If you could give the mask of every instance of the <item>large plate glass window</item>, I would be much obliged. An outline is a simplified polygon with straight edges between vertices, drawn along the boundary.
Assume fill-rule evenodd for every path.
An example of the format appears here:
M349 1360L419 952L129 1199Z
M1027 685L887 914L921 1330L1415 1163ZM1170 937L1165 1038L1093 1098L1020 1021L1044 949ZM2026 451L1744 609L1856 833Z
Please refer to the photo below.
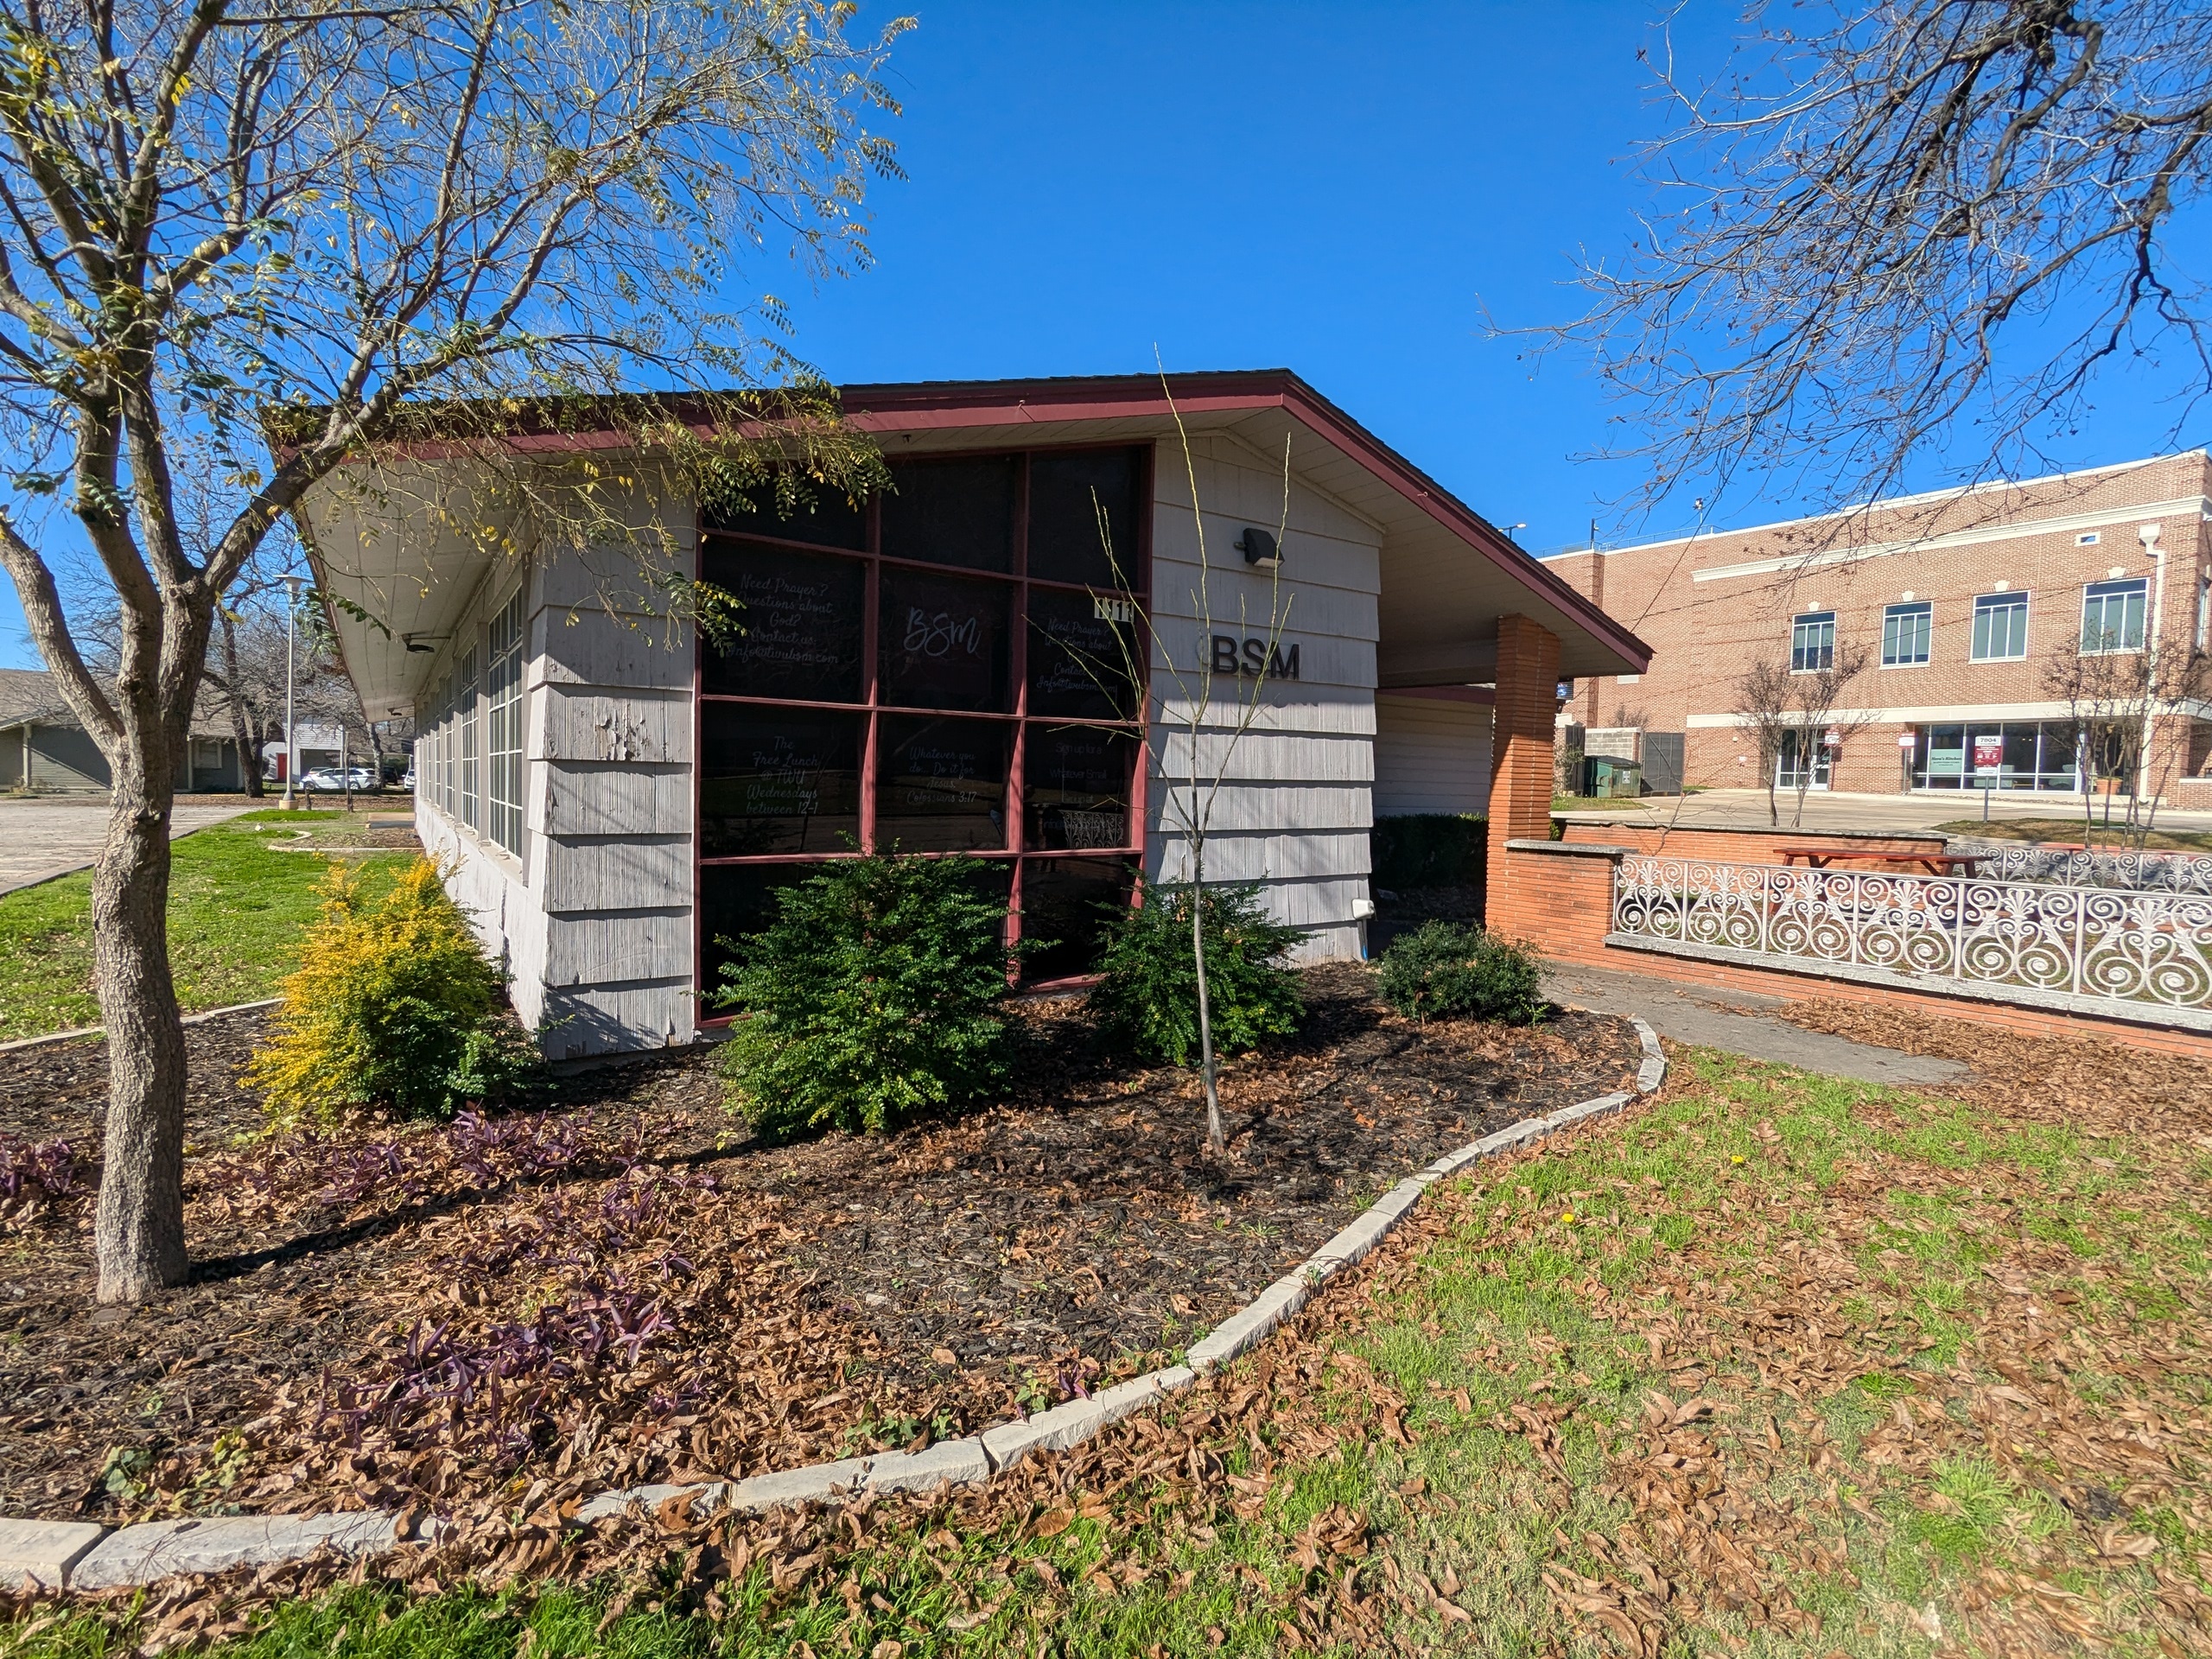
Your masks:
M1089 971L1104 906L1127 903L1141 832L1142 633L1151 481L1149 448L1116 447L893 459L890 489L860 506L830 499L793 508L767 486L701 509L700 576L735 596L741 633L698 646L697 801L702 983L712 986L725 938L758 930L778 891L860 849L986 856L993 889L1009 904L1009 935L1047 942L1025 959L1031 981Z
M1099 588L1127 590L1134 586L1144 457L1140 450L1121 449L1039 454L1033 459L1030 473L1028 574L1033 578Z
M1139 666L1135 602L1110 594L1035 588L1030 592L1027 652L1027 708L1029 714L1116 721L1135 718L1137 689L1132 673Z
M701 710L700 831L702 851L710 857L842 852L858 846L865 715L811 709L754 709L728 702L707 702Z
M2086 655L2140 651L2144 645L2147 586L2146 579L2107 581L2085 587L2079 649Z
M955 710L1007 712L1008 616L1015 596L1011 585L894 568L883 571L879 627L880 701L887 705Z
M1001 850L1008 846L1007 810L1011 727L1001 721L887 715L880 723L875 828L877 846L906 852Z
M895 463L891 467L892 488L881 499L881 551L887 557L996 572L1012 571L1020 457L987 456Z
M1792 672L1815 672L1833 668L1835 640L1835 612L1825 611L1802 613L1792 619L1791 668Z
M2028 594L2007 592L1978 596L1974 601L1972 632L1971 658L1974 661L2018 660L2027 656Z
M1930 661L1932 634L1932 605L1928 601L1891 605L1885 610L1882 659L1883 667L1926 665Z
M713 694L852 703L862 700L865 567L861 561L715 538L708 540L701 560L702 579L739 600L741 634L702 643L702 689Z

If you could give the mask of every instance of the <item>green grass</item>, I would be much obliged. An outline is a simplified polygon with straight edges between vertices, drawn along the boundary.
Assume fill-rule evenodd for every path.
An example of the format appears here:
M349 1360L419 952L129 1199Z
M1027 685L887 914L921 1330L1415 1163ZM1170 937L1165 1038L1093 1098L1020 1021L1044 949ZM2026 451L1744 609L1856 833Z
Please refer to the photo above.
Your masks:
M2051 1122L1693 1051L1665 1096L1625 1121L1432 1193L1435 1226L1421 1247L1326 1294L1303 1340L1279 1338L1216 1392L1161 1408L1164 1422L1192 1421L1229 1477L1270 1470L1266 1485L1198 1491L1109 1462L1110 1490L1053 1536L1038 1537L1032 1508L877 1515L862 1541L830 1519L804 1548L830 1549L809 1578L779 1595L761 1563L715 1586L721 1618L701 1617L700 1559L675 1546L617 1608L606 1586L553 1585L537 1595L354 1586L276 1607L216 1651L227 1659L791 1656L1264 1656L1293 1649L1292 1623L1333 1651L1599 1656L1618 1653L1593 1607L1652 1621L1662 1655L1874 1656L2075 1650L2019 1583L2047 1584L2109 1652L2134 1656L2202 1650L2173 1585L2204 1586L2212 1555L2204 1287L2212 1272L2212 1151L2127 1135L2125 1103ZM0 1633L9 1659L106 1659L144 1635L128 1614L67 1616ZM2171 1480L2122 1478L2139 1447L2099 1465L2077 1426L2141 1405L2184 1443ZM2053 1496L2077 1479L2129 1491L2128 1533L2158 1541L2152 1561L2098 1553L2094 1531ZM1357 1511L1375 1529L1364 1559L1297 1560L1300 1535L1334 1510ZM1984 1432L2001 1377L2059 1407ZM2021 1284L2032 1304L2073 1308L2063 1325L2021 1336ZM1672 1455L1706 1459L1719 1484L1662 1470ZM1343 1623L1347 1569L1366 1624Z
M276 849L276 844L301 845L293 831L307 830L308 843L346 844L361 823L359 814L265 810L203 829L174 842L168 923L171 960L181 1003L187 1012L265 999L295 965L301 931L318 912L315 889L328 866L326 857ZM0 1041L97 1024L100 1016L92 982L91 873L82 871L0 896ZM371 867L397 868L406 854L367 855Z
M1554 812L1570 811L1616 810L1630 813L1649 811L1639 799L1624 797L1596 797L1554 796L1551 808Z

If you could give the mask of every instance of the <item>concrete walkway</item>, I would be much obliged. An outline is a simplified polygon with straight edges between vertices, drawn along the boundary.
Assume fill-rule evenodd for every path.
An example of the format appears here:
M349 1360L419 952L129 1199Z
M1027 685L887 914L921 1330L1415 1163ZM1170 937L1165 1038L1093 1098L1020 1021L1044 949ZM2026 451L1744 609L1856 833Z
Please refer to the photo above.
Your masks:
M1810 1071L1891 1085L1931 1085L1968 1075L1971 1069L1954 1060L1911 1054L1803 1029L1773 1015L1786 999L1764 995L1676 982L1661 976L1569 964L1547 964L1544 991L1553 1001L1604 1013L1641 1015L1666 1038L1799 1067Z
M1928 830L1942 823L1981 819L1984 803L1980 791L1904 796L1810 791L1804 800L1801 827L1808 831ZM1713 790L1682 798L1646 797L1626 810L1604 810L1560 813L1559 817L1576 822L1618 822L1699 828L1768 828L1768 802L1763 790ZM1991 819L2079 819L2082 808L2077 796L1992 793L1988 808ZM2180 830L2212 830L2212 813L2177 811L2162 806L2157 811L2154 827ZM1796 799L1786 793L1779 801L1782 826L1798 822Z
M105 841L109 808L102 797L0 799L0 894L88 867L95 861ZM171 839L252 810L255 804L195 805L181 801L172 809Z

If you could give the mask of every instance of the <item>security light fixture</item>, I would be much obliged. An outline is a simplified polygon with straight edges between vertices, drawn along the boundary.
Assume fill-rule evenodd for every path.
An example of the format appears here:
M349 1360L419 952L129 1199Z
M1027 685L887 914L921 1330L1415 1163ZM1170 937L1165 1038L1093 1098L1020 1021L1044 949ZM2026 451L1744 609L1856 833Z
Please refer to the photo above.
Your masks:
M1272 570L1279 568L1281 559L1279 545L1274 533L1255 527L1245 527L1235 546L1243 554L1246 563L1257 568Z

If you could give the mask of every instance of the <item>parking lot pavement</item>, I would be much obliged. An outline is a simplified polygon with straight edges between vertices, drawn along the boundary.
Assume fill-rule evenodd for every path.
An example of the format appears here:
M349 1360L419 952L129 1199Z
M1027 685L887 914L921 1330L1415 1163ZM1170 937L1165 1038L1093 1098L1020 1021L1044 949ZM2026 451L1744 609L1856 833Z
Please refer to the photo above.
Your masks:
M0 894L89 867L98 857L107 835L108 806L104 798L81 797L0 799ZM200 805L179 800L170 816L172 838L251 810L253 803Z

